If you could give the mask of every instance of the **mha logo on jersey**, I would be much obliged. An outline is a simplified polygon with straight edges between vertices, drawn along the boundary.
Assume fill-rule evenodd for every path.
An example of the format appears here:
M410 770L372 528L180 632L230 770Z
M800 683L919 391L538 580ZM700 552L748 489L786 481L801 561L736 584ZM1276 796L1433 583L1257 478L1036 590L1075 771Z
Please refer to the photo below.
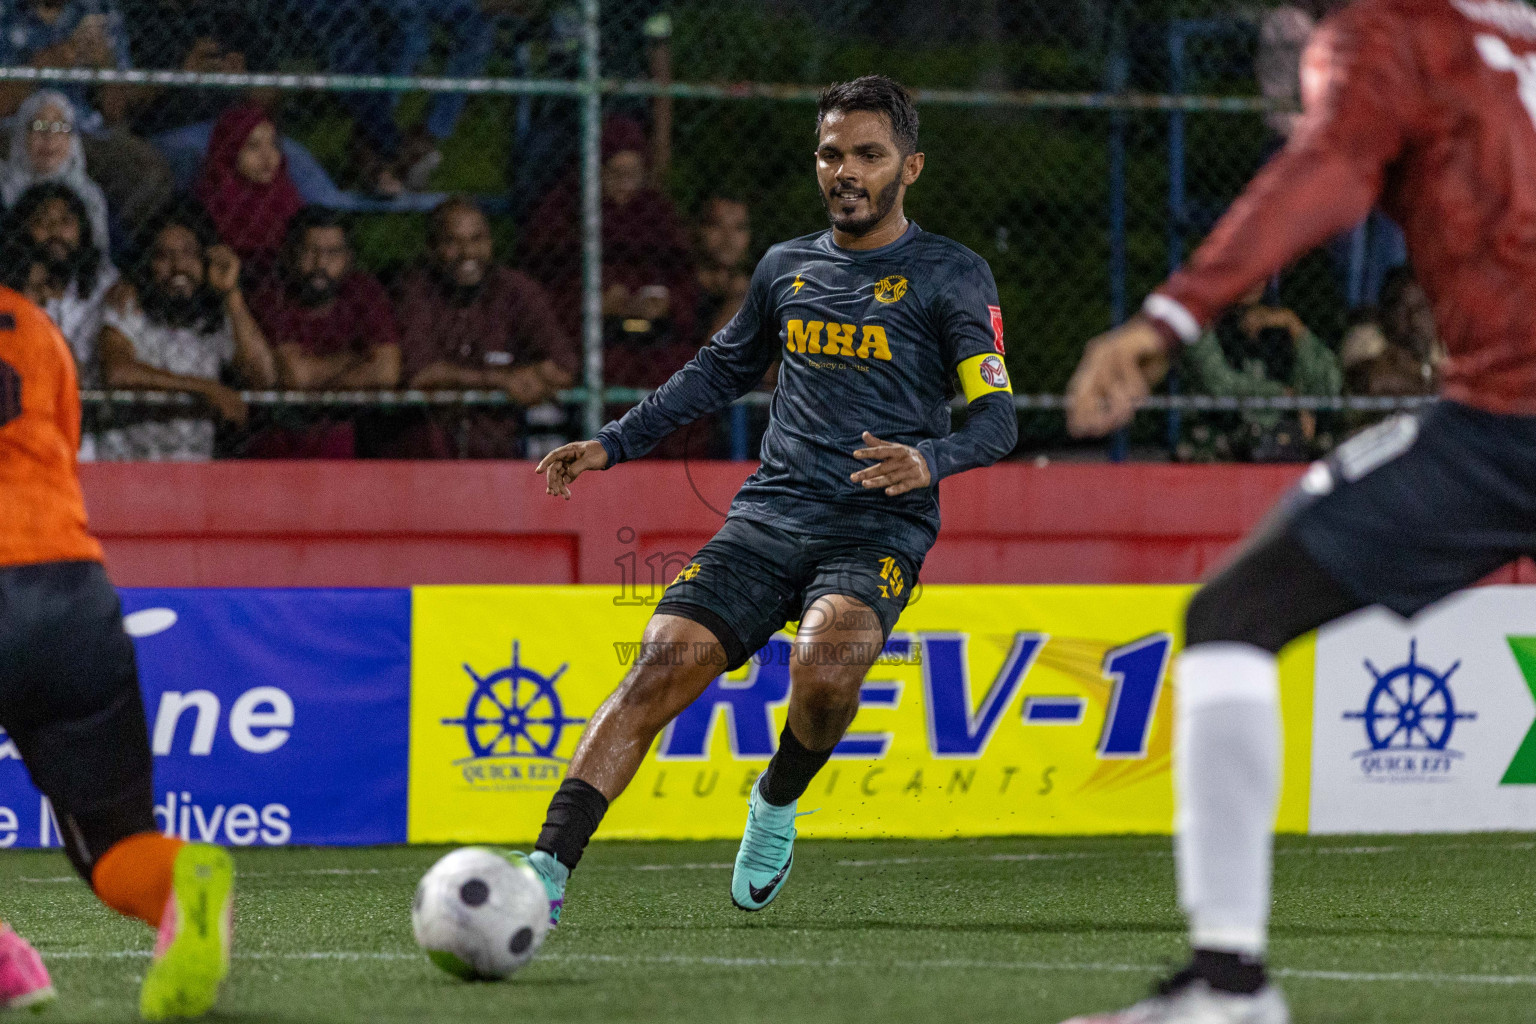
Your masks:
M567 717L556 684L569 666L564 664L547 676L521 663L520 644L514 640L510 665L482 677L468 663L461 666L473 684L463 716L441 718L441 725L462 729L469 755L453 762L461 771L464 781L474 788L497 790L554 790L562 780L567 759L557 755L567 727L584 723L587 719Z
M1361 721L1367 746L1353 755L1365 776L1371 780L1393 782L1429 782L1446 780L1464 755L1450 746L1457 722L1476 719L1476 713L1459 710L1450 683L1462 663L1458 660L1441 672L1419 660L1416 640L1410 640L1407 661L1382 672L1367 658L1362 664L1373 680L1362 710L1345 712L1344 719Z
M907 278L893 275L884 278L876 282L874 296L876 301L885 304L892 304L900 301L906 295L908 288Z

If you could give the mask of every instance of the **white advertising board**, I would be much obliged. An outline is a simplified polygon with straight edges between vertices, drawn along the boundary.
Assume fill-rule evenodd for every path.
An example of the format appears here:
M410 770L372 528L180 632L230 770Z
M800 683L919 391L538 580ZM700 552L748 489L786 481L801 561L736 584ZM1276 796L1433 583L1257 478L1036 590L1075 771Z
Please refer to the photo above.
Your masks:
M1536 587L1486 587L1465 592L1407 622L1379 608L1360 613L1319 631L1316 655L1310 830L1315 833L1375 832L1388 833L1536 829Z

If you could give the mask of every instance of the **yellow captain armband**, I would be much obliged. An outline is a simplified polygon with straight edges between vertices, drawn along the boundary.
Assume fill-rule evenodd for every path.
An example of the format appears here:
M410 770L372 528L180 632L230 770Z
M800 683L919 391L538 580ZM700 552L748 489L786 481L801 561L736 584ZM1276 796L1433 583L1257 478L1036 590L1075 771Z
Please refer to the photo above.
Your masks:
M985 395L1000 392L1012 394L1011 382L1002 356L991 353L970 357L959 364L957 371L968 404Z

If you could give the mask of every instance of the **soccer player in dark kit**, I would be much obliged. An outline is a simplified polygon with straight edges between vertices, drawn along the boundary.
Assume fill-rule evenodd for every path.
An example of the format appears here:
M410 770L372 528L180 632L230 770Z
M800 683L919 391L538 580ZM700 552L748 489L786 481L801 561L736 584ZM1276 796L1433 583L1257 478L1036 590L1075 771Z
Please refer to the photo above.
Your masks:
M1358 0L1323 23L1311 42L1302 68L1306 113L1287 149L1260 174L1185 268L1149 298L1139 319L1091 343L1070 390L1069 421L1078 435L1104 434L1127 423L1180 342L1191 342L1238 297L1323 241L1361 222L1378 202L1401 224L1447 349L1442 401L1418 416L1395 419L1354 439L1312 469L1243 551L1196 595L1187 611L1186 648L1176 668L1175 779L1179 892L1191 926L1192 961L1151 999L1120 1013L1078 1019L1077 1024L1286 1024L1289 1010L1265 974L1272 840L1281 769L1276 654L1292 640L1355 609L1378 604L1407 617L1521 556L1536 551L1536 7L1508 0Z
M938 485L942 478L996 461L1014 448L1017 425L1004 357L1002 321L994 280L985 261L956 242L923 231L903 215L904 195L923 170L916 109L905 90L889 78L870 76L826 89L818 105L816 172L832 228L772 248L757 266L743 308L709 345L651 396L593 439L560 447L539 463L549 494L569 498L571 484L583 473L641 457L677 428L719 410L756 386L776 359L781 362L759 469L743 485L722 528L666 590L644 635L646 652L688 652L642 658L592 718L556 795L530 861L545 880L557 918L567 879L611 802L627 787L657 733L702 693L723 668L739 668L788 622L798 620L787 722L776 753L750 796L746 825L731 884L731 898L742 910L762 910L781 890L792 866L796 803L855 717L863 680L906 604L939 528ZM951 435L949 402L957 379L969 405L965 424Z
M87 530L85 507L75 468L82 418L73 355L45 312L11 290L0 288L0 722L36 785L52 802L67 857L103 903L158 930L159 939L140 991L140 1011L146 1019L200 1016L212 1008L229 967L234 875L231 857L218 847L168 837L157 832L153 809L152 758L132 642L124 630L120 604L101 564L102 548ZM55 995L39 955L9 927L0 926L0 1010L39 1005Z

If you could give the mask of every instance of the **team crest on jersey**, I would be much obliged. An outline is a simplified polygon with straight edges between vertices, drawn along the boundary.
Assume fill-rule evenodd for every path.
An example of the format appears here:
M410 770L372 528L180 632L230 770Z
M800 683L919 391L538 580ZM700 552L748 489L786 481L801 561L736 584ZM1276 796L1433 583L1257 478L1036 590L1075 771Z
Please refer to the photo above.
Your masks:
M1000 389L1009 387L1009 379L1005 364L1001 358L995 355L989 355L980 364L978 371L982 379L991 387Z
M693 562L683 568L673 581L673 585L684 582L690 581L699 575L702 566L697 562Z
M874 296L877 301L886 304L896 303L902 299L908 290L908 282L906 278L893 275L882 279L876 283Z

